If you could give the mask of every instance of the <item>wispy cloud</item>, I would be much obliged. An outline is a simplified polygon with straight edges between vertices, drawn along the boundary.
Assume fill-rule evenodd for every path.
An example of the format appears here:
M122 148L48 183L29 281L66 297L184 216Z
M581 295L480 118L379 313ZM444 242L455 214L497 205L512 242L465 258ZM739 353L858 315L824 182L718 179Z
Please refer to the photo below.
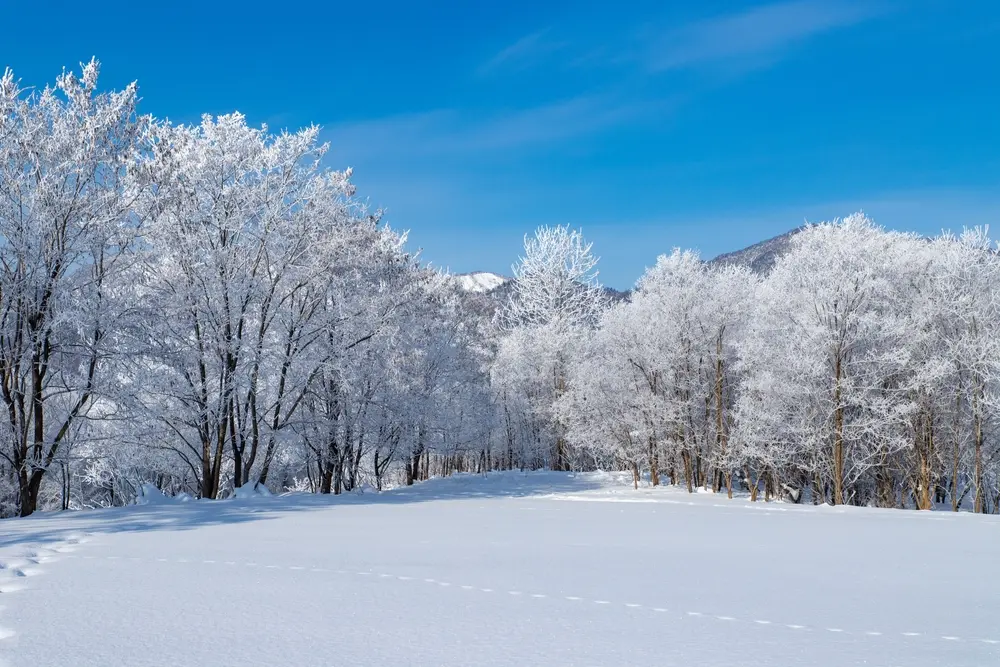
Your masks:
M392 155L402 159L432 156L463 156L539 148L602 131L629 121L667 111L673 103L668 100L660 101L624 102L609 94L580 96L545 105L495 113L485 117L469 111L444 109L329 126L325 134L331 142L334 152Z
M517 71L532 67L636 69L642 74L653 74L684 69L712 66L741 71L772 65L790 53L794 47L821 35L862 23L887 13L892 9L894 0L784 0L755 6L739 11L672 25L664 17L643 26L608 25L596 42L593 35L555 38L549 28L527 34L498 52L476 70L479 75L489 75L504 71Z
M817 35L863 22L884 12L886 7L877 1L864 2L837 0L794 0L760 6L738 13L720 16L688 24L670 31L652 43L645 57L649 70L657 72L749 59L759 62L772 62L793 46Z
M537 63L538 60L548 55L559 51L569 45L565 42L552 39L548 28L524 36L503 49L478 68L478 74L483 75L490 74L502 69L520 69Z

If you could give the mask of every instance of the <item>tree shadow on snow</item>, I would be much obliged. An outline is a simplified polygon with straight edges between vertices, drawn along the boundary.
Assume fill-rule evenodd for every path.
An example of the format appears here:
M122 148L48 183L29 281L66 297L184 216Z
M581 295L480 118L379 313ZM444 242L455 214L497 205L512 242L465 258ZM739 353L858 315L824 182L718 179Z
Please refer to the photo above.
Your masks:
M383 492L369 490L362 493L351 492L339 495L325 495L301 493L244 499L182 501L163 497L153 504L129 507L78 511L40 512L28 518L0 520L0 549L29 544L42 547L48 544L63 543L74 534L105 534L167 530L188 530L213 525L236 524L277 518L295 513L359 505L398 505L442 501L540 497L548 494L578 492L602 488L601 479L595 475L542 471L527 472L507 471L485 475L457 474Z

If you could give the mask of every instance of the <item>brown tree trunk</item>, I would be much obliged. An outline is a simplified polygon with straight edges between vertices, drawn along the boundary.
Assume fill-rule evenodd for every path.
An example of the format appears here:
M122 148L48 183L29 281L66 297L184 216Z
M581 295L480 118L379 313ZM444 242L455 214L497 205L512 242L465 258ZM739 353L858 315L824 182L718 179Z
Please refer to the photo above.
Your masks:
M567 470L566 457L566 443L563 434L562 426L556 422L557 437L555 443L555 453L553 469L557 471L562 471ZM554 375L554 382L555 396L557 400L566 392L567 387L565 378L562 372L562 365L558 359L553 369Z
M719 456L723 466L729 467L726 461L727 451L727 439L724 430L724 410L723 391L724 363L722 357L722 335L721 331L717 339L716 352L716 372L714 392L716 413L716 442L719 452ZM726 480L728 496L732 499L731 473L726 473ZM717 476L713 488L716 493L720 492L721 476Z
M69 509L70 502L71 484L72 479L71 472L67 463L60 464L62 482L61 495L61 509L64 511Z
M843 489L844 467L844 446L843 442L844 410L841 401L841 383L842 365L841 360L838 356L835 366L834 417L833 480L834 485L833 494L833 505L840 505L844 503Z
M693 480L692 478L693 474L691 456L687 449L683 449L681 453L684 466L687 489L689 493L693 493Z
M24 483L19 490L20 517L27 517L36 511L39 492L43 474L41 470L36 470L30 475L26 475Z
M752 479L749 468L745 468L745 477L749 490L751 502L756 502L759 492L759 487L758 480Z
M658 456L656 450L654 439L650 436L648 443L648 452L649 466L652 486L659 486L660 482L658 467Z
M984 438L982 420L982 389L980 380L977 376L974 381L975 385L973 396L974 444L974 482L975 486L974 507L974 513L985 513L985 496L983 486L983 476L982 453Z
M952 469L951 478L951 496L953 512L958 512L960 499L959 492L959 478L960 448L959 429L961 409L961 396L959 392L956 392L956 402L954 420L954 432Z
M813 477L813 504L818 505L826 502L826 494L820 474L817 469Z
M233 405L234 400L230 399L229 416L230 443L234 459L234 488L241 488L244 482L243 469L244 464L243 453L244 443L240 442L241 438L237 438L235 413Z
M320 492L322 494L329 494L332 492L333 482L333 465L329 462L323 462L322 466Z
M887 508L891 508L895 506L895 500L894 479L886 463L878 466L875 472L876 502L879 507Z
M210 438L204 436L202 440L201 493L201 498L210 499L214 497L213 484L214 476L212 466L212 444Z
M918 461L917 510L928 510L932 509L933 459L933 416L928 413L923 416L924 424L918 436L919 440L917 448Z

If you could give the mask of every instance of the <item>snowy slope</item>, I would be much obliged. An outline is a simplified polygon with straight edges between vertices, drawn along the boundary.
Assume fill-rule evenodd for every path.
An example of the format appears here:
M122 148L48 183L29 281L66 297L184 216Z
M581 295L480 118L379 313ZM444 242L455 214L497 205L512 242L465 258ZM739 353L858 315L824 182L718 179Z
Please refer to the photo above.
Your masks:
M497 288L511 280L504 276L498 274L487 272L471 272L473 273L457 274L452 277L458 282L461 289L470 292L474 292L485 293Z
M757 273L763 275L768 273L779 258L790 250L792 237L803 230L803 226L782 234L735 251L718 255L709 261L709 264L745 266Z
M979 666L1000 664L1000 580L991 574L1000 545L1000 522L996 517L748 503L668 490L609 488L606 476L520 473L433 481L410 489L336 499L304 496L219 502L158 503L128 509L41 516L3 522L0 534L0 637L0 659L17 666L290 665L660 665Z

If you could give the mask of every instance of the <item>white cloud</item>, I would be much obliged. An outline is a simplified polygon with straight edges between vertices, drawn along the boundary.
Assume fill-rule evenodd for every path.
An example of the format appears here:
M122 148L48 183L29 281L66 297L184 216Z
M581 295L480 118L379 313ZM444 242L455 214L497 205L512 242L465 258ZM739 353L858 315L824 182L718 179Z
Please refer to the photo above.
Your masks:
M503 49L480 67L478 71L481 75L489 74L504 68L519 68L530 64L543 56L556 52L567 46L566 42L556 41L549 38L549 30L545 29L526 35Z
M788 48L816 35L863 22L883 12L885 7L876 2L849 2L834 0L795 0L759 6L745 11L691 23L670 31L654 42L646 55L646 64L651 71L664 71L748 58L763 62L771 62Z
M527 149L545 146L601 131L628 121L663 111L671 106L671 101L622 102L611 95L586 95L534 107L495 113L482 117L473 112L445 109L332 125L324 132L334 152L390 156L400 157L457 156Z

